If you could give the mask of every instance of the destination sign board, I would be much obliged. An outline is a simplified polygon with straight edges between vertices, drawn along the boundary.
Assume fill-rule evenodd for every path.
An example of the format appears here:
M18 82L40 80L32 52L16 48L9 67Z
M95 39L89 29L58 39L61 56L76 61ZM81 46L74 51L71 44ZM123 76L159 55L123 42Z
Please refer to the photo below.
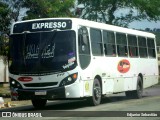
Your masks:
M27 31L31 32L42 31L50 31L55 29L55 30L57 29L62 30L71 29L72 27L72 21L70 20L65 20L67 19L63 20L64 19L56 20L58 19L54 20L55 19L51 20L40 20L24 22L15 24L13 28L13 33L21 33Z

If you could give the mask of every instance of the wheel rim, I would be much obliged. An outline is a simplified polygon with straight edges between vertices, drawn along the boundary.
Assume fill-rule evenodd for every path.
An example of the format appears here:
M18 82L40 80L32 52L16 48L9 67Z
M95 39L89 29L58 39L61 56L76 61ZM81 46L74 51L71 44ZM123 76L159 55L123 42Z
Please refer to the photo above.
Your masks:
M101 88L99 83L96 83L94 86L93 95L94 93L94 98L95 102L98 102L96 103L100 102L101 98Z
M101 91L99 87L95 87L97 88L94 88L94 95L96 99L100 98L101 96Z

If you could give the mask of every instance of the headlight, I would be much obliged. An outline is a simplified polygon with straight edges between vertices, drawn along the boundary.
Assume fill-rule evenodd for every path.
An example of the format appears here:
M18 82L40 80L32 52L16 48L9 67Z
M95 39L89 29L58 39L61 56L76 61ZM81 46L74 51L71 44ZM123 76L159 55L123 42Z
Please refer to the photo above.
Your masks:
M11 78L10 79L10 89L11 87L14 88L22 88L21 84L15 80Z
M73 83L77 80L78 76L78 73L73 73L75 74L72 74L62 80L59 86L60 87L72 84Z
M72 78L70 77L68 77L68 81L71 82L72 80Z
M15 85L16 83L13 79L11 82L12 85Z

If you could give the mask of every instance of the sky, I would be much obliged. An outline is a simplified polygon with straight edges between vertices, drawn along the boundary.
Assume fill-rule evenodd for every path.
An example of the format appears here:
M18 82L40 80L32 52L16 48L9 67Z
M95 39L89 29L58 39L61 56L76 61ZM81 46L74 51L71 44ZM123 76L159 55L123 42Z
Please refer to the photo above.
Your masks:
M135 21L129 24L128 28L129 26L129 28L142 29L144 30L145 28L149 28L153 30L155 28L160 29L160 21L157 22L145 20L141 20L143 21ZM116 11L114 15L116 16L120 16L118 17L123 16L124 16L130 12L131 8L123 8L121 9L117 11ZM133 9L131 10L135 13L133 13L135 16L140 13L135 9Z
M135 21L129 24L129 28L142 29L144 30L145 28L149 28L153 30L154 28L159 29L160 29L160 21L156 22L152 21L153 22L146 21L148 20L145 20L141 21Z

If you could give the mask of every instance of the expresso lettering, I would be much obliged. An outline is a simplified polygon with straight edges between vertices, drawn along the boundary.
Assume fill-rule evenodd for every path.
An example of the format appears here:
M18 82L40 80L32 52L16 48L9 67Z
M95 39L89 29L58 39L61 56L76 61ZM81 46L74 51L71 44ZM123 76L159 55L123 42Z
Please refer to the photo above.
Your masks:
M46 29L50 28L51 29L57 29L66 28L67 27L67 23L65 22L47 22L43 23L33 23L32 25L32 29Z

